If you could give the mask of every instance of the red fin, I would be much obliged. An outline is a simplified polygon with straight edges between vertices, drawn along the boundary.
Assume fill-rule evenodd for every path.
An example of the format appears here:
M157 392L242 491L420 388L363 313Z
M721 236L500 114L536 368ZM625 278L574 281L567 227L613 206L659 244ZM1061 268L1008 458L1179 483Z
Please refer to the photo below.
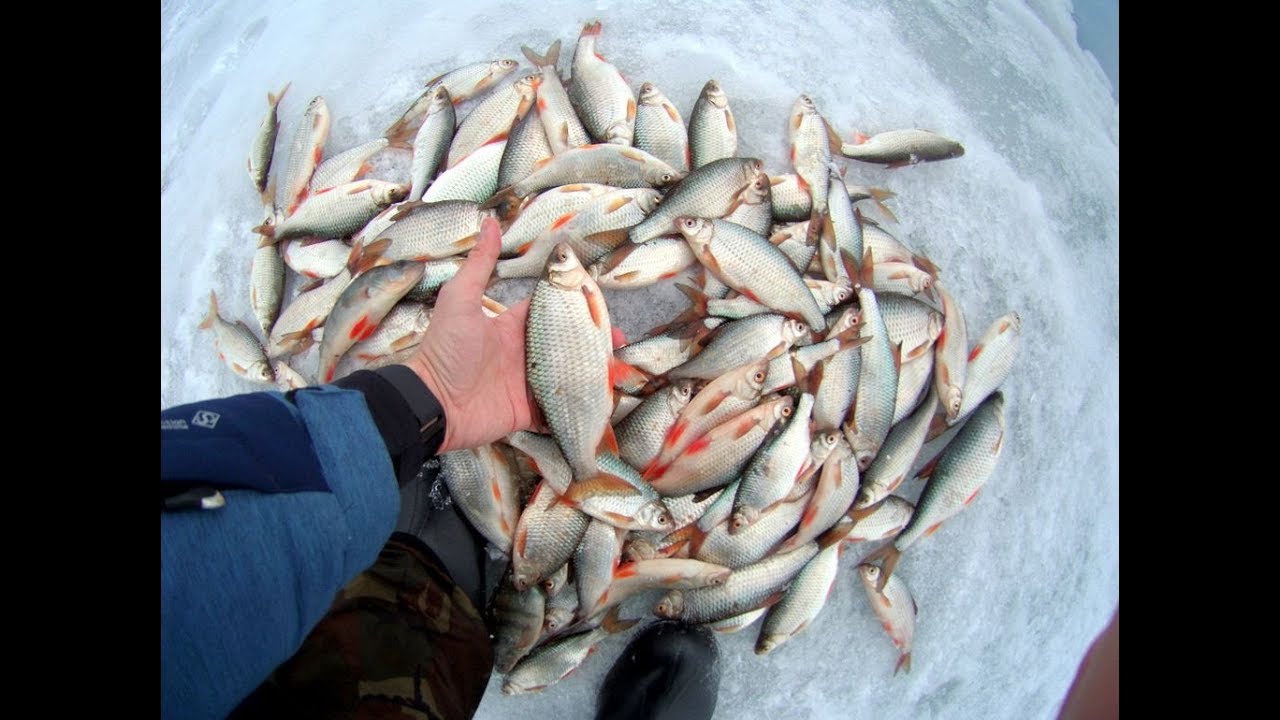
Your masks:
M591 284L583 284L582 289L583 295L585 296L593 323L599 328L605 328L609 322L609 318L607 308L601 295L593 290Z
M360 340L363 333L365 333L368 328L368 320L367 316L361 316L353 326L350 331L349 336L351 339Z
M682 419L678 419L668 431L666 439L663 444L664 449L670 448L675 446L683 435L688 426L688 422Z
M712 412L722 404L730 395L730 393L722 391L707 403L704 414L708 414Z
M708 315L707 304L708 298L706 294L699 289L680 283L676 283L675 287L682 292L685 296L689 298L692 304L691 310L699 317L704 317Z
M615 433L612 426L608 425L605 428L598 451L599 452L607 451L616 456L620 454L619 448Z
M964 501L964 505L968 505L972 503L972 502L977 496L982 488L977 489Z
M736 133L736 125L734 117L730 109L726 108L725 113L725 117L727 129L731 132Z
M518 529L514 544L514 553L519 556L524 556L526 549L528 533L528 530L526 526L520 526Z
M610 363L609 375L611 387L630 386L648 383L651 379L649 375L614 357Z
M614 579L624 578L633 576L637 574L636 562L629 562L618 565L613 574Z
M502 496L502 491L500 486L496 480L491 480L490 484L491 488L491 492L493 497L495 501L501 502Z
M925 531L924 536L929 536L936 532L940 527L942 523L940 522L931 526Z
M693 455L701 452L707 449L711 442L710 438L708 436L704 435L693 442L685 448L683 455Z
M899 670L905 670L909 675L911 666L911 653L908 652L901 655L896 664L894 674L896 675Z
M736 429L733 439L736 440L741 438L748 434L758 424L754 418L748 418L740 423Z
M555 220L549 227L549 230L554 230L561 227L573 219L577 214L576 212L572 212L563 215Z
M968 361L971 362L983 351L984 347L980 342L979 344L975 346L969 354Z
M931 476L935 470L941 456L941 453L940 453L932 459L920 469L916 476L919 478L927 478Z

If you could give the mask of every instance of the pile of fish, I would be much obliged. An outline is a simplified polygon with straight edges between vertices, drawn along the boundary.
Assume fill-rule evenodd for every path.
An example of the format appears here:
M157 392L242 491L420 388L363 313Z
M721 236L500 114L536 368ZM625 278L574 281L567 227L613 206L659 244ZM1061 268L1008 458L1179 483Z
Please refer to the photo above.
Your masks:
M969 504L992 474L1005 441L1003 383L1019 350L1020 318L1010 311L972 342L963 312L934 265L856 207L869 199L887 219L889 191L848 183L836 157L896 167L961 156L961 144L925 130L894 130L845 142L808 96L799 96L786 119L792 167L767 170L761 160L738 156L737 129L727 93L714 79L706 83L686 123L676 106L650 81L634 89L601 53L598 21L581 30L567 82L558 71L559 41L543 54L523 49L536 71L504 84L520 64L511 59L467 65L432 79L382 137L325 158L331 115L323 97L311 100L287 143L287 162L270 181L281 94L272 95L248 167L266 209L253 262L251 304L263 335L219 316L216 296L206 319L222 359L241 377L291 388L310 384L291 361L318 343L315 380L326 383L353 370L398 362L414 353L430 321L434 293L457 272L485 217L497 217L504 232L497 278L536 278L526 328L527 378L546 427L439 458L452 500L510 565L490 607L498 668L508 694L541 689L567 676L603 638L635 623L621 618L623 605L733 633L759 622L758 655L775 651L815 620L834 584L842 551L862 553L857 571L872 607L909 670L916 605L897 567L900 556ZM678 279L691 307L641 339L615 349L603 289L637 288ZM410 153L410 174L396 182L363 178L375 153ZM281 309L287 268L315 282ZM929 478L915 505L894 493L926 457L915 475ZM924 444L946 433L950 441L927 457ZM504 308L485 298L491 315Z

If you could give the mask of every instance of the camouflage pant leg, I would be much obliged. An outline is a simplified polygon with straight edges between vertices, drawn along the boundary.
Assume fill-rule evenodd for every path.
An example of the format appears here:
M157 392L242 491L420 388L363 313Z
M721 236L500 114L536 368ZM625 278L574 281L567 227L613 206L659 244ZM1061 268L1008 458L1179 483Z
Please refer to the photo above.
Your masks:
M415 537L396 533L381 552L376 563L340 591L328 615L315 627L295 656L281 666L232 714L233 718L263 717L441 719L471 718L481 700L494 662L487 627L469 599L455 586L439 563Z

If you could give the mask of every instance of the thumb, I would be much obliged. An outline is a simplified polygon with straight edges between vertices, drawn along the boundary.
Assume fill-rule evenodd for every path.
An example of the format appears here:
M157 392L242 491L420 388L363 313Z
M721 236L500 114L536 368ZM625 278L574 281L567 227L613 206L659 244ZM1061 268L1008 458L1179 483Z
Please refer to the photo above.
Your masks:
M482 222L477 244L472 248L461 269L453 279L441 290L441 294L447 293L451 298L456 297L452 302L461 301L471 305L478 304L496 264L501 244L501 233L497 221L487 216Z

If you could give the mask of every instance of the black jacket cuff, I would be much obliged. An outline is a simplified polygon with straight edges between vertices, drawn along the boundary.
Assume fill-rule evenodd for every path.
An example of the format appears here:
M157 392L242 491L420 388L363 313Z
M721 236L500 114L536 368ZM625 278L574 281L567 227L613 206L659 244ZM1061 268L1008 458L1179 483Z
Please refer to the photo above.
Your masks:
M444 438L444 417L439 402L413 371L403 365L394 365L374 371L360 370L335 381L333 385L362 392L371 415L387 448L399 483L403 485L415 477L426 460L435 454Z

